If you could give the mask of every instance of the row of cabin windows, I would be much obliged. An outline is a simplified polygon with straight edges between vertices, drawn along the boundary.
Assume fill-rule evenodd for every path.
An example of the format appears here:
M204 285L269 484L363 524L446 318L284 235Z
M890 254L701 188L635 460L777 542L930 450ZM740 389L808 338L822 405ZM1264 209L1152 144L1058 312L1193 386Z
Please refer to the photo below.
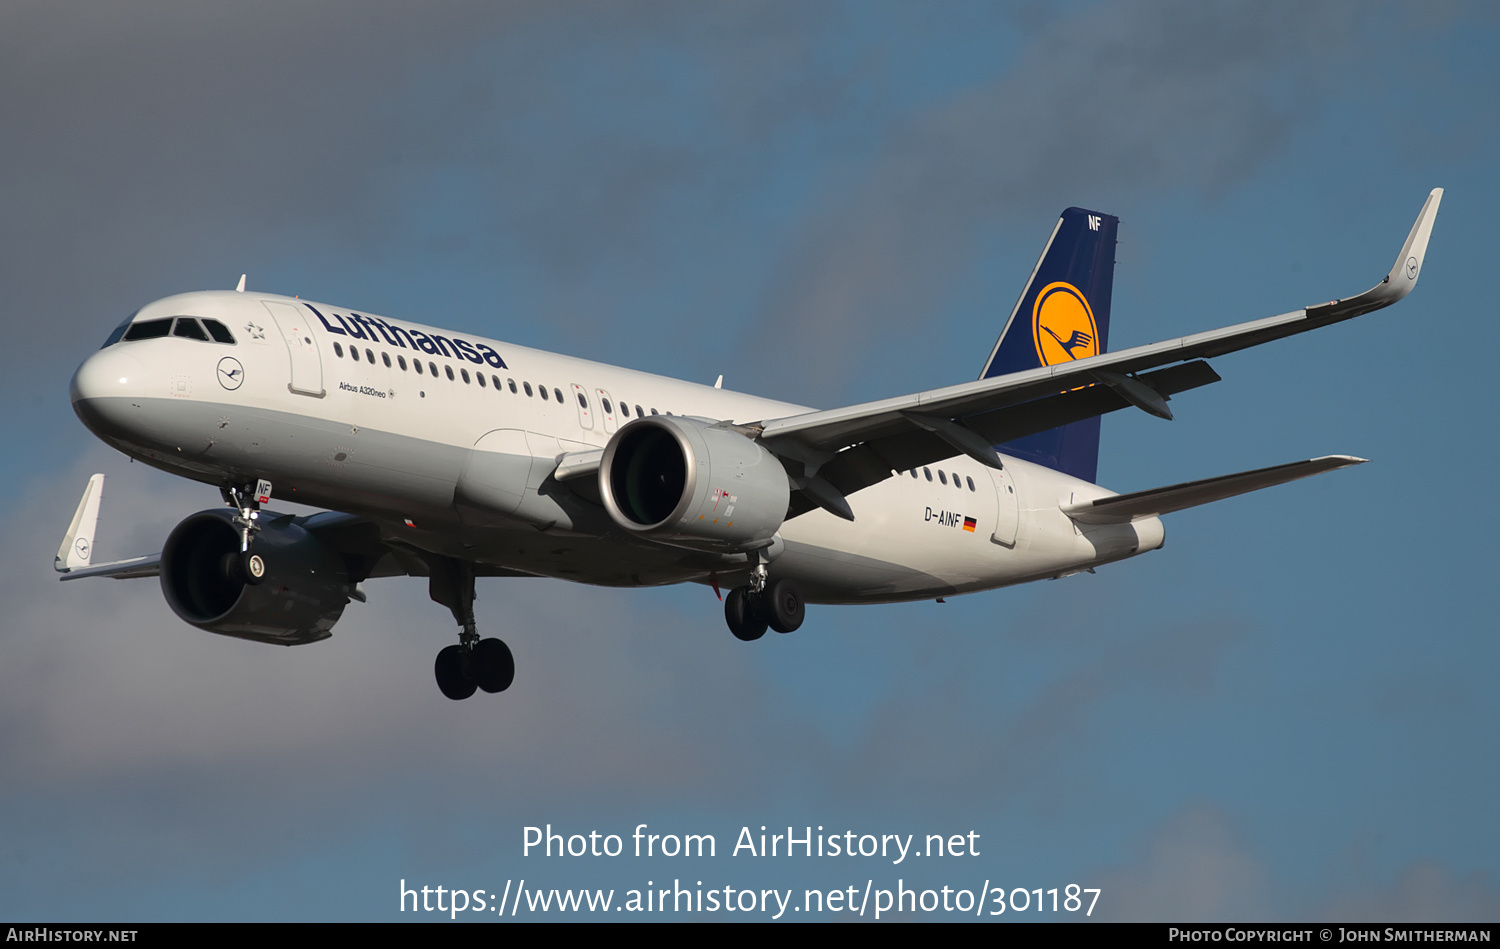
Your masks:
M492 385L497 392L507 387L511 393L519 394L522 390L528 398L538 394L543 401L549 401L549 388L539 384L534 390L531 383L523 381L519 386L513 378L507 378L503 385L498 376L491 375L487 384L485 374L474 372L472 381L468 368L460 368L457 378L451 365L445 365L443 369L449 381L456 381L460 377L465 384L477 383L482 389ZM397 354L394 367L389 352L381 352L380 361L388 368L398 368L402 371L408 371L408 364L404 355ZM422 360L412 359L410 367L417 375L425 375ZM348 349L348 357L356 362L361 361L361 350L351 345ZM438 378L440 372L434 361L430 361L426 363L426 373ZM363 360L372 364L377 363L376 355L367 347L363 352ZM565 400L560 389L554 387L550 390L551 396L560 404ZM339 358L345 358L344 346L335 340L332 347ZM621 400L619 404L620 413L628 418L631 413L631 406ZM586 395L580 391L577 396L580 407L587 410L589 406ZM614 408L608 398L601 400L606 414L613 414ZM643 417L648 413L638 404L634 406L636 417ZM648 414L655 415L660 414L656 408L651 408Z
M191 317L177 317L135 323L127 322L120 325L104 345L108 346L122 339L132 341L172 336L235 345L235 339L226 326L217 320L205 318L200 321ZM522 382L519 388L514 378L507 378L505 386L514 394L522 390L531 398L534 391L530 382ZM952 486L962 488L966 482L969 492L977 491L971 476L962 478L956 473L951 473ZM359 348L350 345L348 357L357 363L361 358ZM543 401L549 400L548 387L539 385L534 389ZM395 362L401 371L408 371L406 356L398 354ZM423 363L413 358L410 366L419 376L424 374ZM949 484L949 474L940 469L936 472L938 481L945 486ZM619 403L620 415L630 417L632 407L623 401ZM440 374L435 362L428 361L427 372L435 378ZM502 383L498 376L492 375L488 377L496 391L502 391ZM365 348L364 360L374 365L377 359L371 349ZM486 387L485 374L476 372L473 379L481 388ZM390 353L381 352L381 360L387 368L393 368ZM459 374L466 385L472 382L467 368L460 368ZM449 381L456 381L452 365L444 365L444 371ZM579 391L577 398L581 408L588 410L587 396ZM555 387L550 391L560 405L564 400L561 390ZM609 399L603 398L602 405L607 414L613 414L613 408ZM343 346L335 340L333 346L336 356L344 357ZM933 481L932 468L925 467L921 470L927 481ZM637 418L647 414L638 403L634 407ZM906 472L915 480L918 476L914 468ZM659 415L655 407L649 409L650 415Z
M114 330L104 345L106 347L122 340L129 341L164 338L169 336L234 345L237 341L229 330L221 321L206 318L200 319L186 316L144 321L137 323L126 321Z
M128 319L117 327L105 343L105 347L120 341L134 341L172 336L235 345L237 340L221 321L207 318L175 317L135 323ZM534 391L531 382L522 382L519 388L514 379L506 379L506 385L513 394L524 390L528 398L536 394L545 401L549 400L549 388L538 385ZM410 369L419 375L429 374L438 378L439 370L434 361L427 362L425 374L422 361L413 358ZM485 374L475 372L472 381L468 368L460 368L459 375L465 384L477 383L482 388L487 387ZM401 371L409 371L406 356L398 354L395 362ZM354 361L361 361L361 351L350 345L347 356ZM367 347L363 352L363 360L374 365L377 356ZM382 352L380 359L387 368L394 368L390 353ZM344 346L335 340L332 347L339 358L345 358ZM561 390L555 387L550 390L551 397L561 404L564 400ZM629 418L632 407L623 401L618 404L622 415ZM499 376L491 375L489 379L496 391L503 389ZM444 365L444 372L450 381L457 381L452 366ZM581 392L576 395L581 408L588 409L587 397ZM608 398L601 400L606 414L612 414L614 410ZM647 413L638 403L634 408L637 417L644 417ZM661 414L654 408L650 408L650 415Z
M976 488L972 477L965 477L961 479L959 474L951 473L951 485L957 488L962 488L967 482L967 489L971 492L975 492ZM939 469L937 473L937 480L944 485L948 485L950 475ZM923 467L922 472L928 482L932 482L934 478L931 468ZM906 472L915 480L918 476L916 469L910 469Z

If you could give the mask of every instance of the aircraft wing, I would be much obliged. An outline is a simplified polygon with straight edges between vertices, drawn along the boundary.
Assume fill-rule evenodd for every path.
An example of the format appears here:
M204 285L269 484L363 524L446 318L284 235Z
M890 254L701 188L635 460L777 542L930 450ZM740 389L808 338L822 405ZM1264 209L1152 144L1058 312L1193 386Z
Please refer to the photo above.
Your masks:
M1069 362L858 405L762 421L748 427L776 455L804 464L804 477L794 480L807 501L793 506L796 514L819 505L841 516L851 517L842 496L889 477L891 473L965 453L994 468L1000 464L990 446L1132 405L1164 418L1172 417L1165 401L1173 394L1220 379L1204 360L1356 317L1403 299L1417 283L1442 195L1441 187L1429 194L1395 262L1383 281L1361 294L1259 320Z
M95 564L91 560L105 477L102 473L95 473L89 480L54 560L54 569L60 573L63 580L100 576L122 579L157 576L160 568L161 553L119 561Z
M159 552L152 555L84 567L70 568L61 572L60 580L71 580L89 577L101 576L119 579L128 579L159 576L160 570L161 556Z
M94 577L125 579L155 577L161 573L162 553L97 564L91 562L103 490L104 475L98 472L90 478L54 561L54 567L63 581ZM302 526L338 551L350 569L362 579L371 576L399 575L410 572L407 564L389 557L390 549L382 540L378 527L367 519L341 513L325 512L297 519ZM293 520L292 515L279 515L280 519Z

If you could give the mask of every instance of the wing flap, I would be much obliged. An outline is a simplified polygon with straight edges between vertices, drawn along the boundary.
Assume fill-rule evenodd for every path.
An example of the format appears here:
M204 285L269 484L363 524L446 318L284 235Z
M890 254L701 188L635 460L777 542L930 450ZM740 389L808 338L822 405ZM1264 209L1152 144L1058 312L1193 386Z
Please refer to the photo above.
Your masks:
M1077 522L1088 524L1122 523L1173 512L1308 477L1324 472L1365 463L1367 459L1341 455L1333 455L1243 472L1063 506L1062 512Z
M821 467L820 474L846 496L889 478L892 471L901 472L937 463L960 453L951 443L933 432L914 427L905 431L898 430L839 452ZM1025 404L965 418L963 424L991 444L999 444L1076 421L1129 407L1133 404L1109 386L1100 384L1058 393ZM1220 377L1206 362L1195 361L1145 374L1136 378L1164 397L1218 381ZM819 505L794 494L788 517L811 510Z

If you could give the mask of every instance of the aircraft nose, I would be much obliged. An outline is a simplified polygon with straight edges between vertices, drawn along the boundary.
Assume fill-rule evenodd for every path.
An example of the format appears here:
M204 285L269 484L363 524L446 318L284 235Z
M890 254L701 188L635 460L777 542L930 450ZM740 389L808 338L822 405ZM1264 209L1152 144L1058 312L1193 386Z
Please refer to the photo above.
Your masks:
M88 428L101 437L124 434L128 427L132 400L139 402L147 381L142 363L132 355L115 349L104 349L89 357L76 371L70 384L70 396L75 412Z
M80 403L115 397L129 397L138 395L142 388L144 368L140 361L128 353L113 349L106 349L95 353L83 362L73 376L70 388L70 397L76 408Z

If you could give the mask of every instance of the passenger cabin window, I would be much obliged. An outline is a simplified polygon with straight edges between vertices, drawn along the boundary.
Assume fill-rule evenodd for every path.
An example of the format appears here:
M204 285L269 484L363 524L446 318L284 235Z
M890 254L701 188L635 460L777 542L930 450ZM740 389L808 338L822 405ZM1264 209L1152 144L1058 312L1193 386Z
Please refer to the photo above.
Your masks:
M397 360L399 367L402 372L407 371L407 364L404 356L398 355Z
M541 399L545 401L549 398L547 389L543 386L539 386L538 388Z
M528 382L523 382L523 386L525 393L528 397L533 397L533 390L531 384Z
M461 373L462 379L465 384L470 384L470 377L467 369L461 369ZM451 377L451 369L450 371L450 379Z
M336 357L342 358L344 354L341 344L336 341L333 343L333 347Z
M387 368L391 368L392 364L390 357L388 353L382 352L382 360L384 364Z
M419 375L423 375L423 369L422 365L419 360L413 360L413 367L415 371Z
M562 395L560 389L554 388L553 391L556 400L560 405L564 400Z
M126 341L134 341L166 337L170 334L173 320L169 318L141 322L130 325L122 338Z

